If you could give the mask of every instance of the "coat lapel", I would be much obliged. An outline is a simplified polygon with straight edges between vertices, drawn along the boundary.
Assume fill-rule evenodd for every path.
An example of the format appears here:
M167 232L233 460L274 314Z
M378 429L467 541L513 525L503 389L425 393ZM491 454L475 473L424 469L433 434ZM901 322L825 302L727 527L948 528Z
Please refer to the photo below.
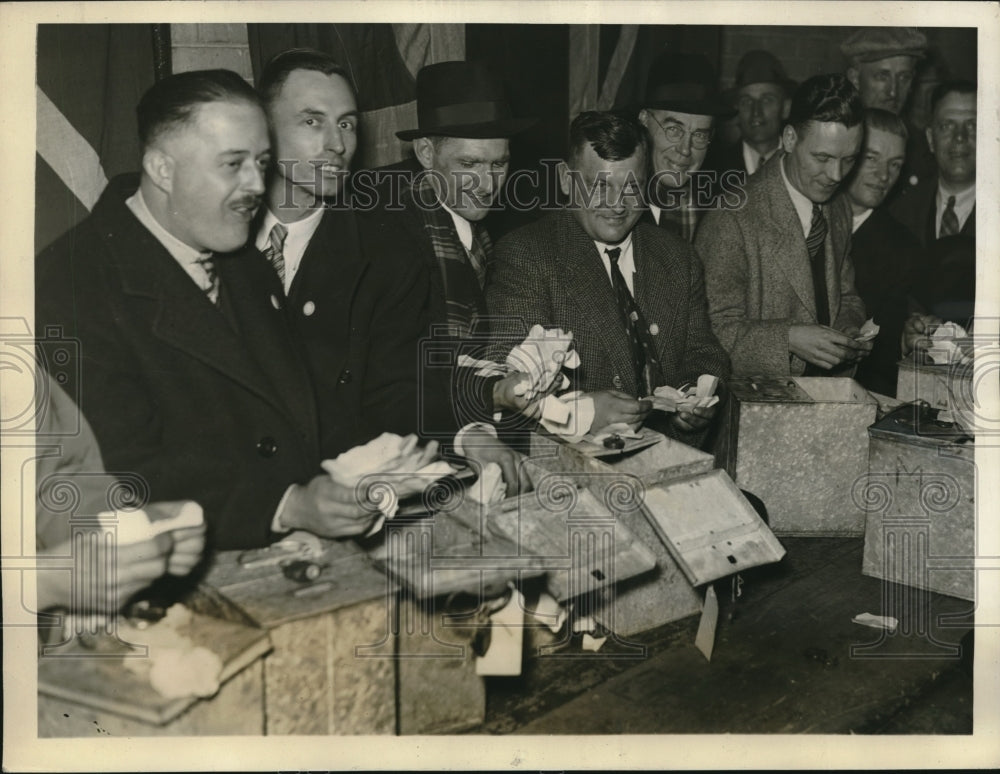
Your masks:
M564 211L558 223L559 237L557 243L563 246L560 256L560 275L564 279L568 299L576 306L581 317L595 322L601 344L615 372L622 375L624 386L634 390L634 376L628 336L622 325L618 323L620 316L613 288L594 243L576 222L570 212Z
M816 313L815 297L806 249L800 221L784 183L780 167L781 159L780 154L771 159L758 174L766 175L765 187L772 228L767 224L761 224L765 255L771 255L784 273L790 285L806 309L815 317Z
M637 226L633 232L633 252L636 268L635 296L638 305L650 326L657 325L661 334L656 336L658 354L662 363L667 357L666 349L668 344L673 338L672 333L678 312L677 305L670 301L684 295L676 286L677 278L668 256L661 251L655 250L654 245L648 238L644 229Z

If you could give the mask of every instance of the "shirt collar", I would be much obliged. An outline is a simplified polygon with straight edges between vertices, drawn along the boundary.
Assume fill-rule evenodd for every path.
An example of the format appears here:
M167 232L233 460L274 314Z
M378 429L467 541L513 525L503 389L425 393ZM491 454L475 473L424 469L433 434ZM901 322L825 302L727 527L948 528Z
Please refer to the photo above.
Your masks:
M773 156L780 147L780 136L774 147L763 156L755 149L750 146L744 141L741 142L742 146L742 154L749 174L755 173L768 160Z
M146 227L178 263L184 267L212 255L211 251L204 252L199 251L180 240L163 227L148 208L140 187L131 197L126 200L126 204L142 225Z
M324 207L317 207L305 217L291 223L282 223L288 231L286 240L290 238L294 241L302 240L307 243L315 232L322 218ZM258 249L262 251L268 246L270 233L276 223L282 222L267 208L255 242Z
M956 211L965 210L967 207L970 211L975 199L975 194L976 186L974 184L967 189L958 193L950 193L943 190L939 184L937 190L937 197L936 201L939 209L943 209L946 205L947 200L951 195L955 196L955 207Z
M871 207L859 214L852 215L852 233L856 233L857 231L866 221L870 217L874 211Z
M813 207L814 203L792 185L789 180L785 168L785 164L786 154L779 162L783 181L799 219L803 230L803 235L808 235L811 227Z
M451 217L454 223L459 238L466 250L472 250L473 240L472 224L466 219L455 212L441 201L441 206Z

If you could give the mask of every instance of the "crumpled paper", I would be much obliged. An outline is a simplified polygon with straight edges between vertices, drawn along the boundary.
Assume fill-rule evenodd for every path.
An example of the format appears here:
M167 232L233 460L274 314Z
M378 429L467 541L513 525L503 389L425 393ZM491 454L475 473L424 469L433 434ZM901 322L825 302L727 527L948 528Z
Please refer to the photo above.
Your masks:
M867 319L860 330L859 335L855 336L855 341L860 342L866 342L875 338L878 334L880 330L880 326L875 323L873 319Z
M581 441L591 428L595 417L594 399L577 390L560 396L549 396L543 400L540 424L549 432L564 438L571 442Z
M117 545L130 545L150 540L163 533L175 530L201 526L203 522L203 508L195 501L178 501L180 502L157 503L150 506L160 518L151 518L147 510L123 511L110 511L99 513L96 518L103 529L115 531Z
M136 645L145 645L148 649L148 658L124 658L124 665L127 670L147 678L154 689L168 700L192 696L209 697L218 692L223 665L220 656L204 646L195 646L189 638L179 633L178 629L189 624L191 620L191 613L184 605L174 604L168 609L164 618L140 630L134 627L125 620L119 622L122 639Z
M522 395L529 401L550 391L558 376L559 382L555 389L566 389L569 385L569 380L560 372L563 367L574 369L580 366L579 354L572 348L572 333L564 331L560 328L546 330L543 326L536 324L530 330L528 335L522 343L513 348L506 358L506 363L512 371L528 374L530 379L515 389L516 394Z
M716 376L709 374L704 374L699 377L697 385L685 385L678 389L667 385L662 386L655 389L653 395L646 398L652 402L653 409L666 412L689 411L696 407L703 408L714 406L719 402L719 398L715 394L719 380Z
M935 364L949 364L961 362L966 359L971 359L971 354L964 353L955 339L968 339L968 334L964 328L956 323L949 322L939 325L930 336L931 344L926 350L927 357Z
M368 443L348 450L332 460L324 460L320 465L334 481L345 486L355 487L365 478L385 474L384 480L371 482L366 496L381 511L381 515L365 536L372 536L381 529L386 519L392 519L398 510L399 499L422 491L433 481L457 471L447 461L433 459L438 455L438 443L432 440L423 448L417 447L418 439L414 433L404 437L389 433L384 433Z
M483 467L478 479L468 489L469 495L475 502L486 505L498 502L504 499L506 494L506 485L503 479L502 470L496 462L488 462Z

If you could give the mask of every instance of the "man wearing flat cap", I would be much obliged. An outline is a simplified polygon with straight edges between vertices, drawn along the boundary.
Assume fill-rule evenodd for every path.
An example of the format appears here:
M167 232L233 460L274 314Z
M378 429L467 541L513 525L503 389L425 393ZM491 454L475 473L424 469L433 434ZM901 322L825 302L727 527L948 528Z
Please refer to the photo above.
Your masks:
M374 172L382 177L378 185L378 206L371 214L380 228L400 234L431 274L430 315L434 340L455 342L460 352L476 358L478 350L472 340L480 341L485 349L488 331L484 286L493 255L492 239L481 223L490 211L506 177L509 160L509 139L534 123L532 119L514 118L505 97L503 83L478 62L448 61L425 66L416 75L417 128L396 132L399 139L412 142L416 165L401 165ZM489 423L495 411L524 409L527 405L513 393L521 377L475 377L469 368L455 368L450 384L455 426L477 421L477 429L460 433L459 452L473 444L492 448L495 432ZM506 446L496 452L511 494L517 490L519 480Z
M650 68L643 100L639 103L638 119L652 138L651 176L648 193L652 221L691 242L702 210L712 208L717 195L714 173L696 174L702 167L712 139L715 120L731 117L735 111L718 95L715 69L704 55L665 52L654 61Z
M713 146L708 166L720 172L732 169L743 171L748 175L754 174L769 158L779 151L782 129L789 112L794 83L787 77L781 64L772 53L755 49L743 55L736 67L735 85L730 93L737 110L737 122L740 132L740 141L731 145Z

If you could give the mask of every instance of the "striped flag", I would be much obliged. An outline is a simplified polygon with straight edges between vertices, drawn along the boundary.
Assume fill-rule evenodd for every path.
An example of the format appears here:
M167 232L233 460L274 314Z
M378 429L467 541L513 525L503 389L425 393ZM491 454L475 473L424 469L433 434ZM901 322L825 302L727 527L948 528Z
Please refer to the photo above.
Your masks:
M45 24L38 26L36 102L37 106L36 155L36 192L35 253L87 216L111 176L138 169L140 163L134 110L143 92L154 82L152 33L150 25L126 25Z

